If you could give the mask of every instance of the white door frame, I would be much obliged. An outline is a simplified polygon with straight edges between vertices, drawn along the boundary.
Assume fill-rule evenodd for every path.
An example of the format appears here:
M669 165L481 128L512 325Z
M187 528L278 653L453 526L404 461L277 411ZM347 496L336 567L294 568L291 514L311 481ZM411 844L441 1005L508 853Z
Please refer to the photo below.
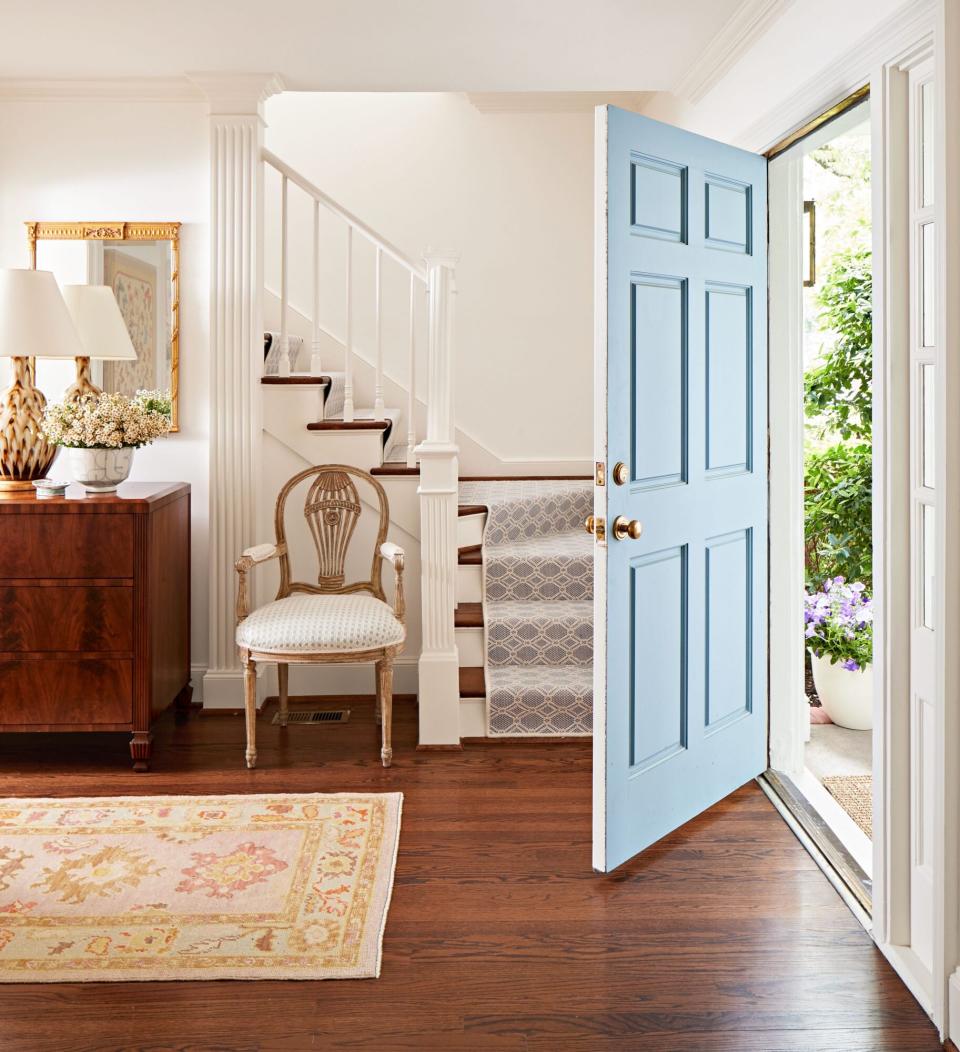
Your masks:
M777 113L767 115L741 145L766 150L779 134L826 110L867 82L871 90L874 215L874 294L875 578L878 582L876 696L874 743L875 802L873 938L938 1026L956 1041L960 1035L960 769L960 502L960 298L960 201L956 194L960 163L960 11L953 0L919 0L905 8L800 92ZM938 514L936 543L937 705L934 806L933 970L926 970L910 947L910 864L911 856L909 694L909 525L909 343L908 80L909 69L932 56L936 67L936 199L943 211L938 213L936 467ZM771 247L771 328L770 447L771 589L770 654L777 681L771 683L771 764L794 770L802 751L796 695L800 614L794 595L798 579L802 583L802 541L795 527L801 491L796 436L802 425L790 387L801 360L796 327L800 281L796 270L800 233L799 218L779 226L781 244ZM797 187L771 185L771 232L775 230L775 209L796 194Z

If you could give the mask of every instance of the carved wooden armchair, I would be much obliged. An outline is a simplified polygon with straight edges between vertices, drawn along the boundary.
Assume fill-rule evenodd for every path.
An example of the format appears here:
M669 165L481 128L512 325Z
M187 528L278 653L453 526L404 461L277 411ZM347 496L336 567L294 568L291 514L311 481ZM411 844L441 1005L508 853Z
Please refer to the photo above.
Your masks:
M235 564L239 576L236 640L245 669L246 761L248 769L256 765L256 663L277 662L281 726L287 726L289 663L339 663L367 661L376 662L376 714L382 726L381 761L386 768L391 765L392 691L393 663L405 640L405 608L403 586L404 550L386 540L389 512L388 500L382 485L368 473L347 465L325 465L306 469L289 480L278 495L275 512L275 543L249 547ZM297 485L311 479L302 510L318 554L319 569L318 584L292 580L285 528L285 510L288 496ZM355 478L371 486L379 501L379 523L369 579L345 584L345 561L362 510ZM251 612L249 608L248 572L257 564L278 558L281 578L275 600ZM392 608L387 604L381 581L381 559L393 564L396 580L395 603Z

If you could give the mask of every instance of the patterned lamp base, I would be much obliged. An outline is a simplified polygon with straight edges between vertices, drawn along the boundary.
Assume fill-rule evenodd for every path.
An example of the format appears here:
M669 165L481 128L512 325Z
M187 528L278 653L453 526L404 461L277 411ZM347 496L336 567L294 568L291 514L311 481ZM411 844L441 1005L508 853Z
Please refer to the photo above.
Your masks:
M57 448L46 441L40 429L46 401L42 393L34 386L28 359L21 357L12 357L13 379L11 385L0 396L0 490L30 490L34 480L44 478L57 453Z
M92 382L90 365L91 359L87 357L77 357L75 361L76 365L76 375L75 382L66 391L64 395L64 402L75 402L86 396L97 396L102 394L102 390Z

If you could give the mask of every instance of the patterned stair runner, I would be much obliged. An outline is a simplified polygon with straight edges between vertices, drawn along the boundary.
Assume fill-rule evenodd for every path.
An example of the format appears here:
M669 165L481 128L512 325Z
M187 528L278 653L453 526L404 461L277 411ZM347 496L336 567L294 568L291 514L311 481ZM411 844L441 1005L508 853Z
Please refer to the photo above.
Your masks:
M540 480L467 482L460 484L460 503L488 506L483 542L485 647L485 669L488 733L492 736L550 736L591 734L592 720L593 600L593 541L583 528L583 520L592 512L592 487L589 481Z

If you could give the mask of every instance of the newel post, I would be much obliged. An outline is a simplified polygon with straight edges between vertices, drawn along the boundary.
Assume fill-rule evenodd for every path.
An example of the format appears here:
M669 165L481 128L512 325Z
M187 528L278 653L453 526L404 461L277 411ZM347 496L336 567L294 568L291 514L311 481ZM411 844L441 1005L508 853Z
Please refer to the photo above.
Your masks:
M454 634L454 617L457 556L458 448L455 442L453 369L454 361L454 341L453 336L456 256L429 252L425 258L428 269L429 322L427 384L427 425L425 438L416 451L420 464L422 649L419 661L419 745L460 745L459 659Z

